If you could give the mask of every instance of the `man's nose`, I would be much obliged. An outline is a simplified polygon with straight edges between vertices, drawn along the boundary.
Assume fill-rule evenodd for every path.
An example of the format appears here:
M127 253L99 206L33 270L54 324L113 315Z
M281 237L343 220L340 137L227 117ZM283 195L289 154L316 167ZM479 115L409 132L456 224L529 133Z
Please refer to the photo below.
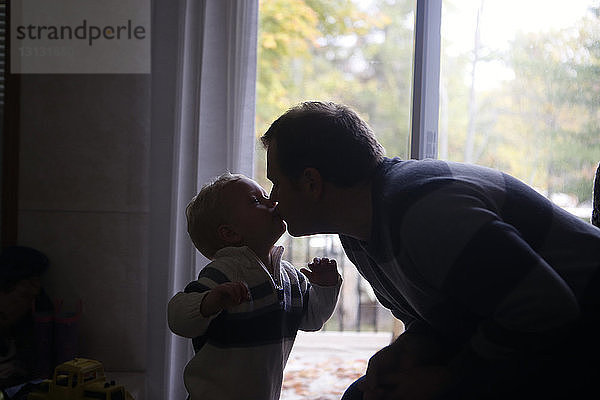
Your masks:
M272 188L269 195L269 200L275 203L277 203L278 199L277 201L276 190L275 192Z

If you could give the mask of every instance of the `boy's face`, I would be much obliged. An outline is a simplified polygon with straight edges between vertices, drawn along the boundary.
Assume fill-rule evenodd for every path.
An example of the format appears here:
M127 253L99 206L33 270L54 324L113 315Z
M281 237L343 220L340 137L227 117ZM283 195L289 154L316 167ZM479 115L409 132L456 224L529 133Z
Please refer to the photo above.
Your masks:
M233 228L242 237L242 244L246 245L254 249L273 245L281 236L285 232L286 226L282 219L275 210L275 202L269 199L264 189L254 181L248 178L241 178L240 180L233 182L226 187L226 197L228 214L227 218Z

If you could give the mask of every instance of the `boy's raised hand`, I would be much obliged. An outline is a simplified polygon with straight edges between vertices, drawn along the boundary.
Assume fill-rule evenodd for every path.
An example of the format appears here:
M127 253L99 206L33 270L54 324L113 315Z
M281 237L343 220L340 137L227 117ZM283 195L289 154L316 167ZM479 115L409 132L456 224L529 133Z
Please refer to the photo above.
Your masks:
M208 294L204 297L200 307L201 313L206 317L213 315L225 309L241 304L242 302L250 300L250 293L246 284L242 282L226 282L211 289Z
M339 274L337 270L337 265L335 260L326 258L314 258L312 263L308 263L308 268L301 268L300 271L306 275L311 283L321 286L333 286L337 284L339 279Z

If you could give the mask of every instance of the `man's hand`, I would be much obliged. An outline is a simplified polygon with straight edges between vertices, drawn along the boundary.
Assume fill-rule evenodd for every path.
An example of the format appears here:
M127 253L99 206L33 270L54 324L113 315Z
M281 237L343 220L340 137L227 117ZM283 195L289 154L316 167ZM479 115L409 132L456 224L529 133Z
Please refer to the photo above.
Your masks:
M242 282L228 282L219 285L210 290L203 300L200 306L200 310L203 316L208 317L228 308L241 304L242 302L250 300L250 293L246 284Z
M314 258L312 263L308 263L308 268L301 268L300 271L307 276L311 283L321 286L335 286L339 280L339 274L337 270L337 265L335 260L330 260L327 258Z
M431 338L417 334L403 333L395 342L379 351L370 359L365 377L360 387L365 393L364 400L401 399L405 398L416 399L427 399L441 392L449 380L449 374L445 367L438 366L440 353L439 345Z
M368 390L364 392L363 400L430 400L434 399L445 391L452 381L450 370L444 366L419 366L381 375L378 379L379 386L374 390Z

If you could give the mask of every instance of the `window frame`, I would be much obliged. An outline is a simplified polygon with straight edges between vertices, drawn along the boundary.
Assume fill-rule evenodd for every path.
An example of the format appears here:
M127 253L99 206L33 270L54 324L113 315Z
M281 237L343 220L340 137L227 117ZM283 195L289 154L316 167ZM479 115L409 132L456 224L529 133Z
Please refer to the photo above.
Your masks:
M437 158L438 148L439 90L441 42L441 14L442 0L417 0L415 23L415 39L413 62L413 93L411 115L410 153L411 159Z

